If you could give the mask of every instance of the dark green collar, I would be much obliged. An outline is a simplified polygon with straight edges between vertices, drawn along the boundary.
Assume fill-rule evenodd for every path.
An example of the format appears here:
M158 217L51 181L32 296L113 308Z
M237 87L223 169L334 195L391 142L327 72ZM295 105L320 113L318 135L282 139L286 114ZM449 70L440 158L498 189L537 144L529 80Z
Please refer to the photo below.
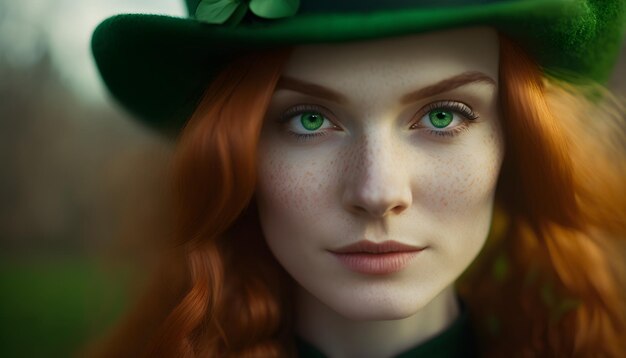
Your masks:
M466 358L477 357L477 352L473 332L468 315L467 310L462 308L461 313L449 328L427 341L407 351L395 356L395 358L448 358L461 357ZM296 343L299 358L326 358L326 356L310 344L297 337Z

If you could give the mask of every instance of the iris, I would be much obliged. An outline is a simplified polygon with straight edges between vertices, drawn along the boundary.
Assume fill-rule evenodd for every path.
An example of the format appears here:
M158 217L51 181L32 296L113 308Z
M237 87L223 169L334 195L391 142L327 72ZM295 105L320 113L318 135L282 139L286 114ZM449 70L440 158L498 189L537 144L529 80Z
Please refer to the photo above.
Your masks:
M449 111L441 110L434 110L429 113L429 118L432 125L437 128L444 128L448 126L452 122L453 118L453 114Z
M322 125L324 121L324 117L321 114L313 112L308 112L304 113L300 116L301 125L307 130L312 131L319 129Z

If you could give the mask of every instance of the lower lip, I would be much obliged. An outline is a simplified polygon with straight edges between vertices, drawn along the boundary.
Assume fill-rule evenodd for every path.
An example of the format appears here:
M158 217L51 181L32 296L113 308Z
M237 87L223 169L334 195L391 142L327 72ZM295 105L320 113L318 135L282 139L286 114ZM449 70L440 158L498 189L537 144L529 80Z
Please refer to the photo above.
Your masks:
M369 253L333 253L334 256L338 258L341 263L349 269L359 273L371 275L386 275L400 271L406 267L418 254L421 250L411 251L384 253L379 254Z

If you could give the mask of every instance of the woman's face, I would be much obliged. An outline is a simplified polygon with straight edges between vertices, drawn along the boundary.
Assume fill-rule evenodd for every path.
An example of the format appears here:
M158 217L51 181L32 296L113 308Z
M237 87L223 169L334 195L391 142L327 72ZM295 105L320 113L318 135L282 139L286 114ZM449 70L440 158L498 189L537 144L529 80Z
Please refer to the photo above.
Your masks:
M490 226L494 193L503 155L503 140L498 111L498 39L495 30L475 28L358 43L298 46L292 54L272 99L262 130L258 155L259 170L257 200L260 220L266 240L275 257L304 290L338 313L350 319L395 319L407 317L415 313L456 280L482 249ZM360 242L372 245L349 246Z

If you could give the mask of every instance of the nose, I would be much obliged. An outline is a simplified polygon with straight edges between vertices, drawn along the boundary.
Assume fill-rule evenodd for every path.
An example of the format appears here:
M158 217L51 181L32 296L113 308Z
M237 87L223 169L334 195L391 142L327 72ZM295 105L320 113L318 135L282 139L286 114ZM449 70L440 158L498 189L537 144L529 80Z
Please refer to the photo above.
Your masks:
M343 206L349 211L359 215L363 215L375 218L382 218L392 214L400 214L412 205L411 181L407 164L407 158L402 159L402 155L393 144L381 139L363 138L361 145L356 145L353 154L347 157L352 159L347 163L344 178Z

